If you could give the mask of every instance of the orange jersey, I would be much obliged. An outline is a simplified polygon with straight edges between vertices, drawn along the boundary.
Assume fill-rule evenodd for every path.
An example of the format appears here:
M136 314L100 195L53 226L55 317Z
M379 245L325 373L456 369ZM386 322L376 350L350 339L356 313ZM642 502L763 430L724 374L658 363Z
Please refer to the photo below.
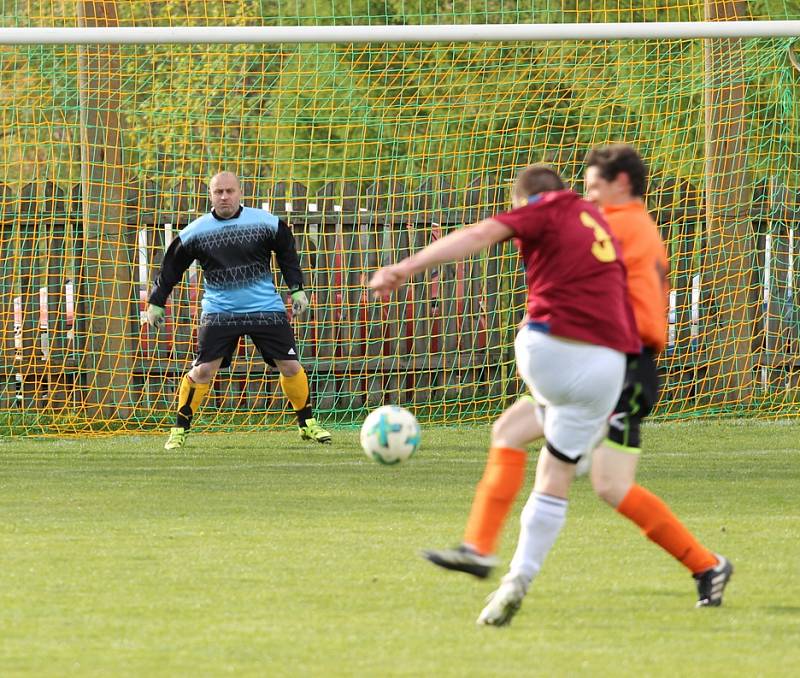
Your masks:
M667 280L668 262L666 250L656 224L641 201L636 200L625 204L605 206L601 210L615 236L621 244L623 261L627 269L628 291L640 337L644 345L660 353L666 343L668 304L668 284Z

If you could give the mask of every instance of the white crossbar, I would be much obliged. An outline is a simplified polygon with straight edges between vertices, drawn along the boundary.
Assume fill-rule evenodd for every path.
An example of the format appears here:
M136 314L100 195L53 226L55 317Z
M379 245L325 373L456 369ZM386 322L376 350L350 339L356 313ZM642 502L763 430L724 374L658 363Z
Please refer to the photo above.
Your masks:
M350 26L158 27L100 27L0 28L0 44L169 44L173 43L208 44L351 43L544 41L571 40L684 39L707 38L771 38L800 36L800 20L777 20L771 21L682 22L582 23L566 24L475 24L453 25Z

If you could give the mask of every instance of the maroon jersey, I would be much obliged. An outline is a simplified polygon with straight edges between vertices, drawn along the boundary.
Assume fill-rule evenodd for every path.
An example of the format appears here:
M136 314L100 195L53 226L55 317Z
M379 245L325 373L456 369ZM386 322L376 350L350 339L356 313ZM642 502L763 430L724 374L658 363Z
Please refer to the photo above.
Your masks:
M528 317L552 335L608 347L625 353L638 354L641 346L627 292L626 273L619 248L605 220L596 207L570 190L543 193L537 201L494 217L498 221L511 228L517 238L525 266L528 289Z

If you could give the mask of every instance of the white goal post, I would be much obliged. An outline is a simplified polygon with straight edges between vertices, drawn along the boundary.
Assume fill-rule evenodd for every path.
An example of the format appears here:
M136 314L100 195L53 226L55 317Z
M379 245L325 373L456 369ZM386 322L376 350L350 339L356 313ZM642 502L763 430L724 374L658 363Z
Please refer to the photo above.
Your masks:
M575 40L676 39L772 38L800 36L800 20L774 20L765 21L634 22L624 23L524 24L470 24L454 25L262 26L144 27L20 27L0 28L0 44L11 45L34 44L163 44L170 43L207 44L350 43L545 41Z

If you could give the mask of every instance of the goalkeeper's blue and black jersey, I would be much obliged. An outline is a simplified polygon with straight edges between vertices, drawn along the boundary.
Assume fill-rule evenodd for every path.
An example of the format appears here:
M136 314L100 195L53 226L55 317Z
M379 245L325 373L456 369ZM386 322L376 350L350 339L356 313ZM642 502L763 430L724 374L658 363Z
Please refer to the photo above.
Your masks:
M227 219L218 218L213 211L191 222L172 242L165 253L159 274L148 302L163 307L169 295L193 261L197 260L203 269L204 290L202 309L204 313L247 313L285 311L284 301L276 291L271 270L271 258L273 252L285 282L290 290L302 289L303 280L293 236L286 223L265 210L241 207L235 216Z

